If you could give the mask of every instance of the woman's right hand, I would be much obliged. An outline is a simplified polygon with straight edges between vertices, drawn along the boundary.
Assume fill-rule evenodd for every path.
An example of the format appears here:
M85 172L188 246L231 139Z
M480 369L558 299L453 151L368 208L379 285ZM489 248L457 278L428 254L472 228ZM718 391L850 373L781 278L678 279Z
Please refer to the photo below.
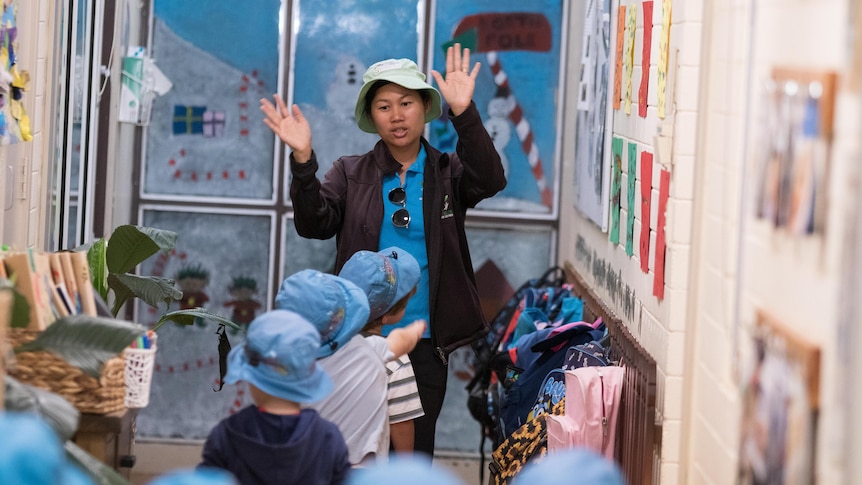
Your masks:
M274 95L275 105L264 97L260 101L260 108L265 115L263 122L293 151L293 158L299 163L306 163L312 156L312 140L310 127L298 106L295 103L290 111L280 96Z

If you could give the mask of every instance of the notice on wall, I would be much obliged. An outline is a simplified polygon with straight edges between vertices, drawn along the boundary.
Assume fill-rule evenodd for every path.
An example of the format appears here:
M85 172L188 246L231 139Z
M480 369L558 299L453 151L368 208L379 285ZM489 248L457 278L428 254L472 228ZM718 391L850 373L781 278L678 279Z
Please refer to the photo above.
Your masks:
M648 263L649 258L650 238L651 188L653 154L644 150L641 154L641 215L640 249L639 254L641 262L641 270L645 273L649 272Z
M657 233L656 237L654 278L653 293L659 300L663 300L664 296L665 280L664 276L665 272L666 246L666 213L669 195L670 173L669 171L662 169L660 174L659 201L657 220Z
M633 142L629 142L627 146L628 150L628 169L627 192L628 210L626 226L626 253L630 258L633 254L635 209L636 194L635 196L637 174L637 144Z
M631 115L632 97L632 81L634 58L635 36L637 25L637 8L633 5L626 10L626 27L625 31L624 56L625 69L623 82L625 91L624 96L624 111L627 115Z
M666 115L666 98L667 80L669 49L669 43L671 20L672 0L662 0L662 18L661 31L659 39L659 57L657 67L657 91L658 117L663 120Z
M618 11L616 37L614 81L613 102L613 109L619 110L622 96L623 59L623 51L625 30L626 10L626 6L620 5Z
M612 171L611 196L610 208L611 214L610 241L614 244L619 244L620 215L621 195L622 163L622 157L623 139L614 137L612 141L613 163Z
M647 114L648 102L648 92L650 72L651 52L653 5L653 1L647 1L642 3L643 11L644 26L643 30L641 68L641 77L638 96L638 113L640 117L645 118Z

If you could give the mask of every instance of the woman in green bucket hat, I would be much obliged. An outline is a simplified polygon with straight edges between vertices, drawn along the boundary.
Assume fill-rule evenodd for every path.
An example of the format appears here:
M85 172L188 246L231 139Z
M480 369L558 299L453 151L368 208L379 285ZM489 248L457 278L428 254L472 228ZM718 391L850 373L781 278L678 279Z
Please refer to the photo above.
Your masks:
M355 107L356 123L362 131L379 134L380 141L366 154L339 157L320 182L310 126L297 105L288 107L280 97L260 100L265 123L290 149L291 195L297 233L306 238L326 239L336 236L337 247L335 274L355 252L397 246L409 252L420 265L421 273L416 295L411 299L402 322L407 323L424 318L429 324L421 341L410 354L425 415L415 421L415 449L433 455L435 427L445 395L448 357L452 351L485 335L488 326L481 309L464 228L466 211L505 188L506 182L501 160L472 99L480 64L470 65L470 51L457 44L446 49L446 75L431 71L439 90L431 86L414 61L406 59L386 59L367 68ZM441 93L458 138L455 153L441 153L423 137L425 124L442 115ZM326 140L326 132L315 135Z

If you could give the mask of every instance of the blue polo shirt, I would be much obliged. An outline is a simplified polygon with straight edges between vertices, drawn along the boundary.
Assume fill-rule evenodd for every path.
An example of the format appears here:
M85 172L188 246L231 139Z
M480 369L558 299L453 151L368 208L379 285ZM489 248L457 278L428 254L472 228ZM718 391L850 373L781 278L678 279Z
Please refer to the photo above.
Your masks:
M382 187L382 195L384 203L384 214L380 232L379 249L395 246L409 252L417 261L420 267L420 279L416 294L409 300L405 314L401 321L392 325L387 325L382 328L382 333L385 337L394 328L402 327L418 319L429 320L429 298L428 261L425 240L422 199L423 195L424 169L427 154L423 146L422 145L415 161L407 170L403 187L406 193L405 207L410 215L410 221L407 228L396 227L392 222L392 214L403 206L389 201L388 194L392 189L401 186L400 178L397 173L384 176ZM430 338L430 331L427 325L423 338Z

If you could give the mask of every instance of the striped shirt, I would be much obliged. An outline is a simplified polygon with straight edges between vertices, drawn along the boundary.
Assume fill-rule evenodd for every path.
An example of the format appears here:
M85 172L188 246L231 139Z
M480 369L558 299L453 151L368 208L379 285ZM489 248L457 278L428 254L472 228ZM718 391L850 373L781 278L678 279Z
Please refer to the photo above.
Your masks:
M424 415L419 395L413 368L408 356L404 355L386 363L386 367L388 382L388 399L389 423L393 424L415 419Z

